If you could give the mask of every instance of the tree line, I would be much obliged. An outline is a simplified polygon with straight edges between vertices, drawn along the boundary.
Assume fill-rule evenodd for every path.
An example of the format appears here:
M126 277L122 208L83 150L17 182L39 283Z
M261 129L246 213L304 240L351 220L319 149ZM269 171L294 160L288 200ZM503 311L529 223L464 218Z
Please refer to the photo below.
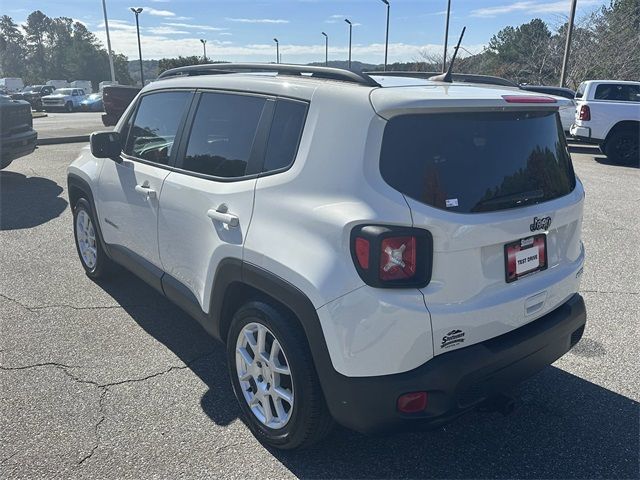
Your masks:
M52 79L75 80L91 80L95 89L100 81L111 79L107 52L94 34L89 31L84 24L66 17L50 18L39 10L30 13L22 30L7 14L0 17L0 77L21 77L26 84L41 84ZM128 72L127 57L121 54L114 54L114 65L117 80L124 85L132 82Z
M640 0L611 0L610 4L599 9L576 22L573 32L566 84L574 89L584 80L597 79L640 80ZM520 84L559 85L568 26L566 22L554 28L539 18L517 27L510 26L506 27L493 36L486 47L481 53L457 59L454 72L491 75L506 78ZM390 69L433 71L442 69L442 56L421 52L413 63L392 65Z
M0 16L0 77L21 77L28 83L39 83L51 79L74 79L91 80L94 84L110 78L107 52L95 36L81 23L65 17L50 18L38 10L29 15L22 31L8 15ZM574 88L585 79L603 79L640 80L640 0L611 0L609 5L600 8L585 18L578 20L574 28L567 78L567 86ZM509 26L495 34L481 53L462 57L457 61L454 71L499 76L520 83L547 85L557 85L559 81L568 25L564 23L555 27L538 18L517 27ZM145 78L151 79L166 69L187 65L203 63L203 57L189 56L144 62ZM389 64L388 70L439 71L442 67L442 56L419 52L414 62ZM140 78L137 61L128 63L124 55L115 53L114 58L117 79L124 85ZM353 68L382 70L382 66L365 65L354 62ZM342 66L342 62L332 62L332 66Z

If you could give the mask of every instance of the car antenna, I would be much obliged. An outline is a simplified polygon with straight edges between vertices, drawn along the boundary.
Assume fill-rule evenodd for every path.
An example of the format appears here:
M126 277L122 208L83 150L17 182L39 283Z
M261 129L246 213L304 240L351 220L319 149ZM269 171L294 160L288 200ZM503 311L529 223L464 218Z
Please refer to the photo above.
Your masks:
M456 46L449 65L448 69L440 75L434 76L429 78L429 80L434 81L438 81L443 82L452 83L452 71L455 60L462 40L464 36L466 29L466 25L462 30L460 37Z

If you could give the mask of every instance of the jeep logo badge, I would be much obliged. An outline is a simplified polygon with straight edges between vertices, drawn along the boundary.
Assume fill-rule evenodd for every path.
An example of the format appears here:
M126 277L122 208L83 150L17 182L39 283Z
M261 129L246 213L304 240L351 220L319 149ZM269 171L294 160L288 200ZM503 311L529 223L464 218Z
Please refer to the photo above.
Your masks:
M551 217L547 216L542 218L534 217L533 221L530 227L531 232L534 232L538 230L548 230L551 224Z

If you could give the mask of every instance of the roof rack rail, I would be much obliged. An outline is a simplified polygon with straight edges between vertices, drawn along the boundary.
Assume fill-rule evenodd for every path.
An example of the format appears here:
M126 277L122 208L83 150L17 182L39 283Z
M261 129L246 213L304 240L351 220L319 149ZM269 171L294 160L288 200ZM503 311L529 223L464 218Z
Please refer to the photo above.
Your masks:
M326 67L284 64L250 63L221 63L215 64L194 65L174 68L161 73L157 79L164 79L173 77L205 75L226 74L248 72L260 73L261 72L275 72L280 75L302 76L302 74L309 74L313 78L319 78L349 82L372 87L380 87L380 84L366 74L344 69Z
M519 87L516 83L504 78L494 76L475 74L457 73L453 73L452 77L455 82L488 84L512 87ZM389 76L398 77L421 78L428 80L434 76L440 75L440 73L434 72L408 71L369 71L364 73L370 76Z

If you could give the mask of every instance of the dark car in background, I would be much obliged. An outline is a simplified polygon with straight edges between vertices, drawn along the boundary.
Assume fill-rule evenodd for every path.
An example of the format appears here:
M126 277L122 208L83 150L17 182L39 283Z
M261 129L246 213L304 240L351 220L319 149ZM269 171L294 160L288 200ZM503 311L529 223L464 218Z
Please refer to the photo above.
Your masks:
M27 101L14 100L7 96L0 95L0 169L4 168L10 164L13 160L31 153L35 150L37 139L37 132L33 130L33 122L30 105Z
M88 95L85 99L80 102L80 111L103 111L103 97L102 93L95 93Z
M12 94L11 98L15 100L23 100L28 102L34 110L38 110L42 109L42 97L51 94L55 91L55 87L48 85L31 85L23 88L20 92Z

